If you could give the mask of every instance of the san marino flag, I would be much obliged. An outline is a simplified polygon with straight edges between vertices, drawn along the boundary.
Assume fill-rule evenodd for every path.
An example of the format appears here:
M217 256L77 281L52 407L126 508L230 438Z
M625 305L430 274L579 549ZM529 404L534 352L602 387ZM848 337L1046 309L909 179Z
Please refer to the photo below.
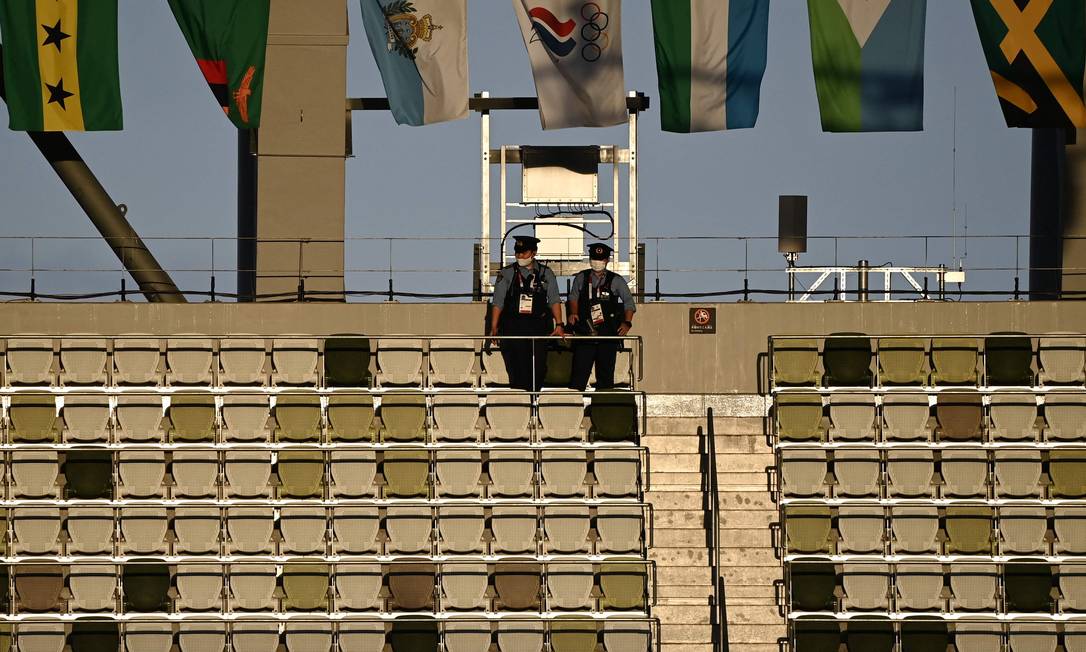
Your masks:
M379 69L396 123L415 126L465 118L468 112L467 0L361 0L363 22L369 44Z
M924 59L926 0L808 0L813 66L823 130L833 132L916 131L923 129Z
M663 130L683 133L748 128L755 126L759 110L760 86L766 67L769 0L652 0L652 14Z

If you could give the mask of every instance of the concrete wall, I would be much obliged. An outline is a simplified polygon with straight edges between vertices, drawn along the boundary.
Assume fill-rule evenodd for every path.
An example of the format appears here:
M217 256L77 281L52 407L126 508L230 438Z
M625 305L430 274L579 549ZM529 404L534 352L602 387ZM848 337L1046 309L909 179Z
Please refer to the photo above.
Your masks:
M758 392L759 356L766 351L769 334L823 334L853 330L870 334L1027 332L1082 331L1086 322L1086 302L1038 302L946 303L710 304L717 308L717 334L691 336L687 326L691 304L660 303L641 306L632 333L644 337L644 391L666 394L753 394ZM259 335L359 333L370 334L481 334L484 308L481 304L182 304L0 304L0 334L41 333L59 335L77 333L154 333L255 334Z

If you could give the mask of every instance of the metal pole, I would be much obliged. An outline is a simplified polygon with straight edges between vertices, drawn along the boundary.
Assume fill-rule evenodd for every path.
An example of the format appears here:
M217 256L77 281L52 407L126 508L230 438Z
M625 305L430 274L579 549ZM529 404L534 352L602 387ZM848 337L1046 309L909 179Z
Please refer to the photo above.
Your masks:
M944 301L946 298L946 282L945 278L946 272L946 264L939 264L938 280L938 297L940 301Z
M644 302L645 275L646 247L645 243L637 243L636 287L635 302L638 296L642 297L639 301Z
M149 302L185 303L186 299L146 246L138 234L128 222L120 207L113 201L65 135L60 132L27 132L28 136L39 150L133 278ZM2 65L0 65L0 100L6 101ZM4 50L0 45L0 62Z
M238 130L237 157L237 290L239 302L251 302L255 300L256 286L257 236L257 157L252 153L251 142L253 134L251 130Z
M858 273L857 294L858 301L866 303L869 299L869 273L870 266L869 261L865 259L861 259L858 263L857 268Z
M491 209L490 186L491 163L490 158L490 111L482 111L480 115L481 135L481 247L479 254L479 266L478 280L480 287L484 290L489 289L490 277L490 227L490 213ZM477 95L480 99L489 97L489 93L485 91Z
M472 300L477 302L482 301L482 282L481 273L483 249L481 242L473 244L473 271L472 294Z
M638 216L638 172L637 157L638 135L638 114L639 110L635 108L629 112L628 123L628 148L629 152L628 175L628 203L629 237L630 243L627 251L631 264L637 265L641 262L637 258L638 228L637 224ZM636 97L638 93L631 91L628 97ZM634 270L634 279L640 278L638 272ZM616 188L615 199L616 205L618 192ZM643 286L639 285L636 289L640 291Z

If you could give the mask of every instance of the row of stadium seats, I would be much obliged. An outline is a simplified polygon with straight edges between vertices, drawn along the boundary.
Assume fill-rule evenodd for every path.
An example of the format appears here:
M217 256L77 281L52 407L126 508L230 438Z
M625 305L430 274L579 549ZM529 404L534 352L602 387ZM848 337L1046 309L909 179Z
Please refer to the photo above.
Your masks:
M391 613L406 611L518 611L547 612L577 610L596 611L646 611L650 598L650 563L638 560L597 564L589 562L426 562L380 563L194 564L172 565L142 562L122 565L92 564L19 564L0 575L0 600L8 612L18 614L48 612L73 613L106 611L115 613L208 611L221 612L259 611L288 612L308 611L329 612L374 610Z
M894 564L860 563L831 564L816 562L792 563L790 567L791 609L798 612L839 611L936 611L945 612L982 611L1012 613L1052 613L1057 607L1064 612L1086 612L1086 563L1060 565L1026 561L1015 561L1006 563L898 563Z
M981 504L961 504L942 507L930 504L895 505L887 508L880 505L843 505L839 506L790 504L783 507L786 549L789 554L831 553L835 550L841 554L939 554L990 555L997 552L1021 554L1044 553L1048 551L1050 530L1052 534L1051 546L1057 555L1086 555L1086 506L1057 506L1051 509L1040 505L1004 505L997 507Z
M1047 441L1086 441L1086 392L1075 390L1054 390L1041 395L1018 391L999 391L992 393L986 407L983 394L975 391L943 391L933 394L906 392L885 393L878 398L870 393L834 392L825 399L817 392L790 392L777 394L775 400L777 435L781 441L930 441L933 437L937 441L1037 441L1043 432ZM1040 408L1037 399L1044 401Z
M175 642L180 652L277 652L282 644L288 652L381 652L387 644L392 652L487 652L494 644L499 652L595 652L600 644L605 652L648 652L653 642L652 621L609 618L600 621L576 616L562 616L548 620L516 618L492 621L461 618L433 620L410 616L384 622L376 620L321 621L293 619L283 622L242 619L229 622L201 621L131 621L119 623L102 620L77 620L69 624L58 622L29 622L0 626L0 650L10 650L14 639L20 652L62 652L67 644L72 652L170 652Z
M482 448L350 450L125 450L116 452L105 450L17 450L9 453L8 495L13 499L142 499L229 498L331 499L361 497L402 498L554 498L577 497L612 498L638 497L641 492L641 450L633 447L532 449L526 448Z
M896 635L894 625L889 619L866 616L842 621L827 620L822 618L802 618L795 621L792 648L793 652L837 652L843 643L847 652L892 652L900 640L900 652L944 652L952 642L957 652L997 652L1004 649L1004 639L1012 652L1055 652L1058 641L1066 652L1086 652L1086 621L1072 621L1060 624L1033 621L1002 623L994 620L980 619L948 623L922 616L901 620Z
M782 495L786 497L826 497L832 489L833 497L918 497L1011 499L1016 498L1081 498L1086 496L1086 448L1009 448L987 449L978 447L928 448L815 448L789 447L779 449L779 463Z
M496 352L479 353L479 342L468 339L432 339L427 346L422 339L376 338L374 362L371 369L370 340L364 338L294 339L225 338L217 339L204 337L159 339L147 338L67 338L30 338L8 338L5 359L5 386L46 384L81 385L318 385L330 387L369 387L375 380L378 386L397 385L459 386L483 384L489 386L509 385L503 357ZM632 352L620 351L615 380L618 385L631 384ZM556 369L569 366L569 348L554 351ZM552 342L541 340L537 345L550 349Z
M1029 386L1036 380L1040 385L1083 384L1086 380L1086 336L1045 336L1034 339L1024 334L997 335L984 338L966 337L871 337L858 333L844 333L824 338L821 353L818 338L771 338L772 380L775 386L820 385L830 387L839 386L940 385Z
M574 393L542 393L535 400L528 392L508 390L483 396L472 393L441 393L429 399L420 391L396 391L375 395L367 393L337 393L324 398L314 393L260 394L231 394L219 397L204 393L162 395L62 395L22 392L10 396L6 413L7 441L18 443L51 442L164 442L224 441L229 442L277 441L282 442L423 442L496 441L633 441L637 434L638 408L636 395L627 392L592 395L586 410L584 396Z
M647 509L641 505L558 505L506 504L489 507L467 504L433 507L424 505L378 506L216 507L126 507L16 508L10 511L10 547L6 522L0 520L0 547L16 555L111 555L116 554L169 555L304 554L308 555L373 554L397 555L410 554L593 554L643 553Z

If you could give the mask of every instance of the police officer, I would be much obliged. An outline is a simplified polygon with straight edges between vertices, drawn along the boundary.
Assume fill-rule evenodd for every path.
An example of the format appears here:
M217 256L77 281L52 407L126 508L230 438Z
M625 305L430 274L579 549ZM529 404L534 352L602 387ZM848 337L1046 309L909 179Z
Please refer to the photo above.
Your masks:
M499 273L494 289L490 328L491 333L508 336L564 336L559 291L554 271L535 260L539 239L528 236L516 236L514 248L516 263L503 268ZM512 388L534 391L540 390L546 372L546 361L549 344L546 340L502 339L500 345Z
M573 354L571 388L582 391L586 389L593 365L596 370L596 388L601 389L614 388L614 376L619 340L593 339L592 335L623 336L629 332L636 307L627 283L623 277L606 269L612 250L607 244L597 243L589 246L590 269L575 274L569 293L569 307L570 321L576 334L590 336L573 339Z

